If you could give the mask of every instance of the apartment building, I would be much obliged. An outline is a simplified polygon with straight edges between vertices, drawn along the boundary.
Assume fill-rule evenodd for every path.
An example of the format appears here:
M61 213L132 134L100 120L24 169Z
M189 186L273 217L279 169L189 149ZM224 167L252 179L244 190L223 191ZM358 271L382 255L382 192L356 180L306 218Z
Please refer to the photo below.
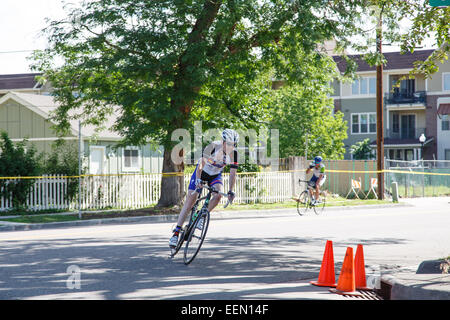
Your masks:
M383 69L383 101L385 157L389 159L408 160L427 159L450 160L450 61L438 64L440 70L427 79L418 73L411 79L408 73L413 69L415 61L424 61L432 54L433 50L419 50L412 53L402 55L398 52L384 53L387 63ZM361 55L350 55L358 65L357 74L358 78L350 83L343 83L336 81L332 84L334 89L333 97L336 110L342 111L348 124L348 138L344 141L346 149L345 159L352 159L350 152L350 147L357 142L369 138L375 154L376 148L376 130L377 126L376 107L376 67L372 67L363 61ZM345 72L346 62L340 56L333 56L340 72ZM419 139L422 135L425 139L422 145Z

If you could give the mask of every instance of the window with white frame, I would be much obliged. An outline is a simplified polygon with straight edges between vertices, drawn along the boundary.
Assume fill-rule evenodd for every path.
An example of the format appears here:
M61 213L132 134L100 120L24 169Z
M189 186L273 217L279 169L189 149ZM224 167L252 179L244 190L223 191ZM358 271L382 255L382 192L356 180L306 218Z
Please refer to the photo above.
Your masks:
M442 119L441 125L442 123L441 130L444 131L450 131L450 120L448 116L449 115L445 115Z
M359 134L376 133L376 113L353 113L355 114L351 114L351 122L352 134Z
M443 90L446 91L450 91L450 73L443 73Z
M362 77L360 78L355 80L352 84L352 95L371 95L376 94L376 77Z
M125 147L123 150L123 171L139 171L141 166L140 151L138 147Z

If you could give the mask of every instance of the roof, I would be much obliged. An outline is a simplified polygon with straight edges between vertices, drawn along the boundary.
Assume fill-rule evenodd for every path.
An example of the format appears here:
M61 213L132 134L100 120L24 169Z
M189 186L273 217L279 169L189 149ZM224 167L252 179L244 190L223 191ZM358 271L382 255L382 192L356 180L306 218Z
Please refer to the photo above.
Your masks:
M12 74L0 75L0 90L9 90L28 89L39 88L43 86L36 81L35 77L42 74L40 73L28 73L24 74Z
M15 91L10 91L4 96L0 98L0 104L1 104L9 99L12 99L48 120L50 121L51 113L57 109L59 105L52 96L14 92ZM109 117L104 125L106 129L96 133L96 127L92 125L82 125L82 129L81 132L83 137L92 137L96 135L99 139L108 139L119 140L123 137L111 129L113 126L120 112L118 107L115 114ZM71 130L73 135L78 136L78 120L70 120ZM80 112L79 110L71 110L70 115L76 114Z
M383 53L387 61L383 68L385 70L408 69L413 69L415 61L424 61L434 52L434 48L429 50L417 50L412 53L408 53L402 54L399 52L389 52ZM348 57L356 62L358 66L357 71L376 71L376 66L371 66L366 63L363 59L363 55L348 55ZM346 61L340 56L332 56L340 72L345 72L347 65Z

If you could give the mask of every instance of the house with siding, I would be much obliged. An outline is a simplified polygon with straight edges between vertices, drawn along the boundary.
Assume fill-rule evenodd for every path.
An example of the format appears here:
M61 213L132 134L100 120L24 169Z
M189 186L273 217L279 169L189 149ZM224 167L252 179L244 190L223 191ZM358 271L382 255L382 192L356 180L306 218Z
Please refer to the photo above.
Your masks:
M428 79L418 73L411 79L408 73L413 69L415 61L425 61L432 54L433 50L418 50L413 53L401 54L397 52L384 53L387 63L383 69L383 104L385 157L389 159L410 160L427 159L450 160L450 60L438 64L439 70ZM344 113L344 119L348 124L348 138L344 141L346 150L345 159L352 159L350 152L350 147L359 141L369 138L374 151L376 150L376 69L364 62L361 55L349 55L357 64L357 78L351 83L344 83L336 81L332 84L334 91L333 95L335 110L339 110ZM346 68L346 62L340 56L332 56L341 74ZM423 148L418 139L423 133L426 138Z
M111 129L115 121L114 115L108 119L104 130L98 130L93 125L82 126L80 133L78 121L71 121L70 133L62 138L78 149L79 135L82 142L81 147L84 158L84 165L88 167L88 173L95 174L138 173L142 172L146 173L161 172L162 168L163 151L161 147L151 145L118 147L122 137ZM41 91L41 94L30 92L25 87L18 91L12 91L0 88L4 93L0 98L0 131L6 131L13 141L22 141L25 137L29 142L34 144L38 152L51 152L51 145L59 138L52 127L54 124L49 116L59 106L53 97ZM3 88L7 87L3 82Z
M0 75L0 98L6 94L10 91L13 91L21 93L27 93L43 95L49 95L51 91L51 87L48 83L46 84L42 84L37 81L36 77L41 75L41 73L26 73L22 74L8 74Z

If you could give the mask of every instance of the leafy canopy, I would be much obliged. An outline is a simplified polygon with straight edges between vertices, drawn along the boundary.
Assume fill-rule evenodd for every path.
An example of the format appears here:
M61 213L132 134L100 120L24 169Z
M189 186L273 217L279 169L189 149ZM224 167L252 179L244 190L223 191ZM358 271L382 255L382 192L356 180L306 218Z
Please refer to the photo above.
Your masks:
M119 116L114 128L130 142L137 144L151 139L169 146L168 133L175 128L191 128L194 120L201 118L211 125L224 124L216 120L220 113L230 127L259 126L259 122L265 120L265 112L257 106L265 92L264 78L269 70L274 70L274 77L300 83L308 76L307 66L321 63L322 55L316 52L317 44L331 38L348 39L357 32L356 23L362 15L353 13L364 4L360 1L260 0L154 0L98 0L83 2L82 7L69 7L67 18L60 21L51 21L45 31L49 44L49 49L35 52L32 58L34 69L44 72L44 78L54 85L54 95L61 105L54 118L62 129L68 129L68 118L81 118L84 122L98 125L110 114L115 113ZM120 110L114 110L114 106L120 106ZM314 58L307 56L315 52Z

